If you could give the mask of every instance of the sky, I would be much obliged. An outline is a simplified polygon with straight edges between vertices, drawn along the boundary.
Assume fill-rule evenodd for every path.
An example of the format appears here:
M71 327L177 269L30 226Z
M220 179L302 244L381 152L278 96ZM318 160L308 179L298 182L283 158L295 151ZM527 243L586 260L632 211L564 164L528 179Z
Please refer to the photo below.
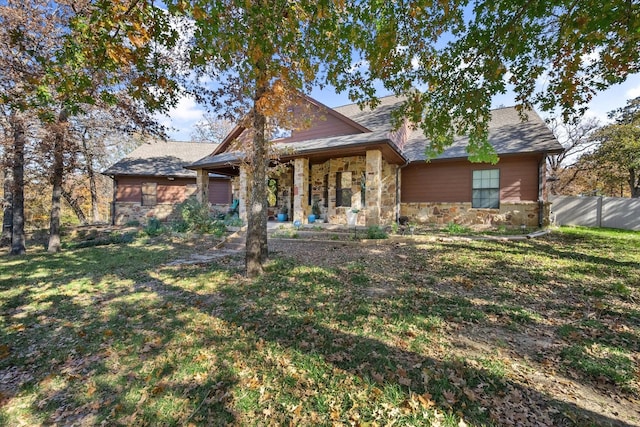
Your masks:
M597 94L591 102L586 117L597 117L601 122L606 122L608 112L624 106L627 100L640 96L640 73L629 77L624 83L613 86L607 90ZM176 141L191 141L191 137L195 124L202 119L203 114L206 113L206 107L198 105L192 98L184 98L167 115L158 117L160 123L170 128L169 139ZM330 107L335 107L351 103L346 92L338 94L331 89L323 89L315 88L309 96ZM494 97L492 104L492 108L503 106L511 106L515 104L515 96L512 91L505 94ZM382 88L376 95L380 97L391 94Z

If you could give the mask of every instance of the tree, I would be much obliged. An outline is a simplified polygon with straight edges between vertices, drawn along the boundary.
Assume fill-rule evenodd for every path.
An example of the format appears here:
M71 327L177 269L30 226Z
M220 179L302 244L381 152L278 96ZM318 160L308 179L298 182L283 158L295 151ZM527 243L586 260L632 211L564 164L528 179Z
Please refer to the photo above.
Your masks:
M614 182L626 181L632 198L640 198L640 97L628 101L626 106L610 112L609 117L614 119L614 123L604 126L595 133L593 137L600 144L595 152L588 158L595 164L594 168L603 176Z
M111 105L118 103L118 93L126 89L131 97L139 101L135 109L148 113L165 110L175 102L179 87L168 77L172 72L165 50L159 48L160 40L167 49L177 41L177 30L171 27L165 12L145 2L134 1L90 2L32 0L20 1L8 0L0 8L0 84L5 89L0 96L0 103L9 113L28 112L37 117L49 131L54 162L51 179L53 186L49 251L59 250L59 206L62 187L67 130L69 118L80 114L86 106L100 102ZM15 179L16 168L25 166L14 164L14 204L19 202L23 185ZM16 210L14 205L14 227L21 224L15 222ZM18 154L20 148L16 142L14 148ZM17 153L13 158L18 161Z
M220 143L229 133L233 129L234 125L231 121L225 119L221 119L210 113L208 113L203 116L202 120L196 123L193 133L191 135L192 142L203 142Z
M585 169L578 162L581 155L591 150L595 144L590 135L600 126L599 120L595 118L591 118L575 123L566 123L560 118L556 117L547 121L550 127L556 137L561 143L564 148L564 152L546 158L550 176L549 183L549 190L551 194L555 195L563 193L574 183L579 174L584 173Z
M343 26L342 43L350 44L366 65L341 77L338 89L350 88L352 99L368 102L375 83L381 80L385 88L397 94L407 94L407 100L395 117L405 117L424 130L431 143L430 155L434 156L451 143L456 134L470 135L468 150L471 160L494 161L498 159L487 140L487 129L492 96L505 92L510 84L516 94L517 107L525 117L527 110L536 106L545 111L559 110L566 122L580 115L595 92L625 80L627 76L640 70L640 3L626 0L600 1L537 0L446 1L430 2L415 1L397 2L370 0L350 2L351 23ZM544 87L539 89L538 81L545 81ZM352 32L357 32L357 40L353 40Z
M206 102L223 117L243 125L253 135L250 144L244 148L250 182L249 187L246 265L247 275L251 277L262 274L263 262L268 254L266 233L267 207L266 173L268 162L270 126L283 126L292 122L291 106L299 100L300 91L309 92L313 85L324 81L331 76L320 71L323 65L338 71L350 67L351 52L347 39L338 44L338 29L341 17L347 16L345 3L328 1L276 1L253 0L245 2L226 0L220 1L196 0L188 4L183 1L168 2L169 10L176 14L187 14L193 21L192 37L189 45L188 58L191 68L199 79L195 84L186 81L197 100ZM216 80L217 86L202 87L198 81Z
M249 276L260 274L266 246L266 215L265 156L268 151L265 129L267 123L288 119L287 112L298 91L308 93L312 85L330 83L362 105L376 106L375 87L380 82L390 91L407 99L393 115L398 126L405 117L432 141L428 154L434 156L451 144L456 134L469 135L469 158L476 161L498 161L488 139L489 108L492 95L505 92L509 83L514 86L522 115L536 104L546 111L559 107L566 121L573 114L581 113L594 92L619 82L640 69L638 19L640 5L624 0L616 0L605 5L595 0L578 2L562 0L533 1L523 0L480 1L456 0L390 2L379 0L264 1L204 0L174 0L167 3L170 13L190 17L192 25L187 59L199 82L215 82L213 86L191 85L193 95L226 117L252 130L253 139L246 151L250 168L251 191L248 205L247 272ZM544 77L548 81L545 90L535 93L537 80ZM473 7L471 19L465 15Z

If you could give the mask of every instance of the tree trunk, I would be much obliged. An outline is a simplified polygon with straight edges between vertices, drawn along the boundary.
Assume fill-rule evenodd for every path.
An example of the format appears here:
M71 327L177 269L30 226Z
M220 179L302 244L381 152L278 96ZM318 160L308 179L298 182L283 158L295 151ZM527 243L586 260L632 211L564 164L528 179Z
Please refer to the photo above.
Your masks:
M11 120L13 131L13 162L12 166L13 184L12 193L13 199L12 214L11 255L21 255L26 253L26 241L24 227L25 223L24 210L24 151L26 140L26 134L24 122L21 118L12 113Z
M87 219L78 202L77 199L73 198L71 194L63 188L61 188L61 195L71 208L78 219L81 225L85 225L88 223Z
M254 106L266 91L265 86L260 86L256 91L256 95L254 100L253 119L254 134L253 143L253 155L250 162L250 174L251 184L247 215L246 262L247 277L257 277L263 273L263 262L268 254L266 244L267 211L265 206L267 198L266 185L266 146L265 135L266 119L263 113Z
M636 176L636 170L634 169L630 169L629 171L629 175L630 179L629 180L631 197L634 198L640 198L640 177Z
M8 167L8 162L4 162L7 164L7 168L4 173L3 188L3 199L2 204L3 212L2 233L0 237L0 246L10 246L11 242L12 227L13 221L13 198L12 194L13 186L13 176Z
M93 154L87 145L87 140L86 135L82 138L83 146L83 154L85 159L86 165L86 170L89 181L90 195L91 199L92 223L96 223L100 222L100 217L98 205L98 200L96 180L95 173L93 166Z
M60 209L64 168L64 149L66 134L67 113L64 109L60 114L58 121L53 128L53 136L54 140L53 153L52 178L51 180L52 186L52 198L51 207L48 252L55 253L61 251L60 228Z

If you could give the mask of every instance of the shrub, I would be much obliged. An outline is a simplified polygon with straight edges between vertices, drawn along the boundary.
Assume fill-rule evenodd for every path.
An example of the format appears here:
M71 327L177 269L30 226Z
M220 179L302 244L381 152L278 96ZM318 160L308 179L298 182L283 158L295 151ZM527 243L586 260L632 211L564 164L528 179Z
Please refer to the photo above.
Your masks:
M216 219L212 216L207 205L199 203L197 200L191 198L181 204L180 209L183 224L179 225L183 230L203 234L212 234L219 237L226 231L225 221Z
M101 237L75 243L71 243L65 246L66 248L73 249L85 248L115 244L125 244L130 243L134 241L136 236L136 232L132 232L122 233L113 232L105 237Z
M150 237L158 236L164 232L165 228L160 221L156 218L153 217L149 219L146 225L143 229L143 233Z
M189 225L185 220L181 219L177 221L176 221L171 224L171 228L174 232L181 233L185 233L189 231Z
M449 222L446 227L445 231L451 234L463 234L471 232L469 228L453 222Z
M394 234L398 234L399 230L399 224L397 222L393 222L391 225L391 229Z
M368 239L384 239L388 238L388 236L386 232L381 228L377 225L373 225L373 226L368 227L366 235L367 240Z

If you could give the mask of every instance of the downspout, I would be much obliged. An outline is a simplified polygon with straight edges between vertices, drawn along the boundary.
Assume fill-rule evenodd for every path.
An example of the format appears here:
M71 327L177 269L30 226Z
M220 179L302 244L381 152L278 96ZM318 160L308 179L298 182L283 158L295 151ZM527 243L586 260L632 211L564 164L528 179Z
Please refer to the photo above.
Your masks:
M545 166L547 157L547 152L544 152L538 166L538 222L538 227L542 228L544 224L544 174L546 170Z
M404 168L410 164L409 160L407 160L404 164L396 168L396 190L395 194L396 208L395 222L398 223L399 221L401 205L400 196L400 171Z
M113 192L111 206L110 213L111 217L111 221L110 221L112 226L115 226L115 216L116 204L117 184L117 180L114 175L110 177L113 179Z

